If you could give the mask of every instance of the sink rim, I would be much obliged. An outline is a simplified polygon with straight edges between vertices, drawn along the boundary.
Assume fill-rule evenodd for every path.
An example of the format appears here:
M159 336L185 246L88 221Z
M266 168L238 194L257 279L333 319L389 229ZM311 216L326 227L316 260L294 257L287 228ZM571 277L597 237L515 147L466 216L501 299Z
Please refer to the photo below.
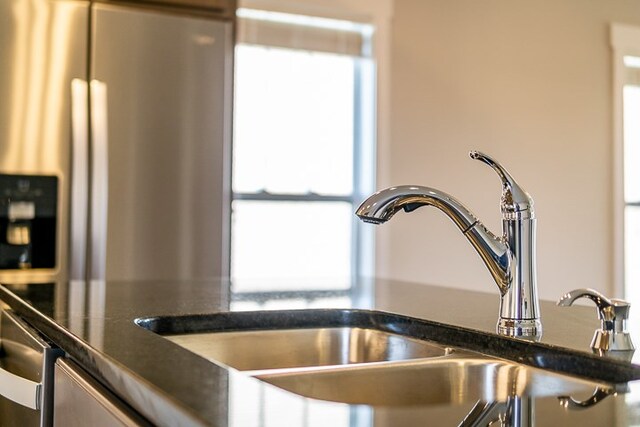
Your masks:
M432 342L442 346L453 347L508 360L525 365L606 383L623 383L640 379L640 367L627 362L543 343L523 340L519 338L503 336L483 331L385 311L351 308L324 309L267 310L247 311L230 311L175 315L144 316L133 320L138 326L160 336L185 333L224 331L279 329L283 327L296 328L328 326L356 326L367 327Z

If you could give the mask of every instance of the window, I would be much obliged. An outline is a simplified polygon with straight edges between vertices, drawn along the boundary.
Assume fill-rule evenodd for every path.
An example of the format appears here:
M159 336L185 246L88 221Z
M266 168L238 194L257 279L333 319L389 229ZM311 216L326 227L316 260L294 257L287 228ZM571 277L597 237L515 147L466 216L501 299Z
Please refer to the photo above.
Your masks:
M625 297L632 301L640 301L640 57L630 56L624 56L623 60L625 68L625 79L622 98L623 104L623 117L624 187L624 257Z
M231 269L234 295L240 298L269 292L284 293L303 290L319 298L349 290L354 277L371 272L371 248L363 248L364 232L354 214L357 203L372 189L374 154L374 94L375 82L371 51L372 25L353 22L240 8L235 69L236 76L234 122Z
M621 295L634 306L640 302L640 119L640 28L614 23L611 28L611 43L613 50L614 88L613 92L614 128L614 244L614 279L616 296ZM625 395L625 402L630 408L638 404L637 393L633 391ZM638 310L630 310L629 324L638 324L640 317ZM633 420L633 414L628 411L622 411L620 419Z
M616 296L623 296L633 304L640 302L640 170L640 96L640 28L622 24L612 24L610 34L613 51L614 89L613 93L614 131L613 169L614 173L614 292ZM632 310L630 316L632 322L640 320L640 313L636 313Z

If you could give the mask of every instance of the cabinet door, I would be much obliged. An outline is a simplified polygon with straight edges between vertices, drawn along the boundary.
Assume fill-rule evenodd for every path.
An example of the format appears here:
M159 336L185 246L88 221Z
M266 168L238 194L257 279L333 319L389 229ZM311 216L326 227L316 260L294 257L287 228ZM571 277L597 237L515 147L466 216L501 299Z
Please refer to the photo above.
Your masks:
M55 366L54 409L54 426L64 427L83 426L119 427L126 426L144 426L151 425L133 411L74 363L67 359L58 359Z

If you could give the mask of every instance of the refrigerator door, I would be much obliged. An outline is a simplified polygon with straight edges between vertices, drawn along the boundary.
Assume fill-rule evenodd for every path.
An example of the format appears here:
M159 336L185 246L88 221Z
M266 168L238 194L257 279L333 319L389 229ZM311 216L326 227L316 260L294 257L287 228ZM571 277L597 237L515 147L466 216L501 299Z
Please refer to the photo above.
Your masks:
M72 139L72 82L75 78L86 79L87 67L87 37L89 14L89 1L5 0L0 2L0 95L0 174L19 179L0 182L0 192L3 201L0 216L5 217L15 202L35 204L35 212L28 216L24 227L20 228L24 243L36 241L41 237L47 240L54 240L53 261L42 264L27 262L21 264L21 268L4 268L0 270L0 282L26 283L31 282L49 282L66 279L67 272L69 221L70 146ZM37 201L43 194L32 184L45 176L57 183L57 199L48 204L56 211L47 214L46 218L53 218L53 225L46 227L46 235L38 236L38 224L31 219L42 217ZM15 244L15 226L2 233L0 240ZM6 184L15 181L18 185Z
M226 275L228 270L227 249L229 213L229 162L232 48L232 23L96 3L92 9L92 55L90 69L90 84L93 163L92 167L90 267L89 278L95 280L169 280L192 279Z

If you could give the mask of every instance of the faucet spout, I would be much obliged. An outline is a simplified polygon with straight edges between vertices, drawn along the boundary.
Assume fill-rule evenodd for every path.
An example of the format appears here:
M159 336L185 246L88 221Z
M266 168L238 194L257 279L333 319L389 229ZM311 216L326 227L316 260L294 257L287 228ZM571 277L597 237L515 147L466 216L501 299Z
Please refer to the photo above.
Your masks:
M473 159L479 160L490 166L497 172L503 183L503 192L501 202L503 236L498 237L488 230L463 204L447 193L428 187L410 185L391 187L377 192L365 200L356 211L356 215L365 222L381 224L389 220L399 211L411 212L422 206L434 206L444 213L452 220L473 246L489 270L500 292L500 315L497 327L498 333L511 336L540 338L542 331L542 326L540 321L536 279L535 233L536 223L533 207L533 201L504 168L488 156L475 151L470 154Z
M497 237L486 228L469 209L452 196L439 190L427 187L406 185L388 188L377 192L364 201L356 211L356 215L365 222L380 224L390 220L393 215L399 211L411 212L423 206L432 206L437 208L448 216L456 225L474 247L489 270L497 285L501 294L505 294L509 289L511 259L509 249L503 239Z

